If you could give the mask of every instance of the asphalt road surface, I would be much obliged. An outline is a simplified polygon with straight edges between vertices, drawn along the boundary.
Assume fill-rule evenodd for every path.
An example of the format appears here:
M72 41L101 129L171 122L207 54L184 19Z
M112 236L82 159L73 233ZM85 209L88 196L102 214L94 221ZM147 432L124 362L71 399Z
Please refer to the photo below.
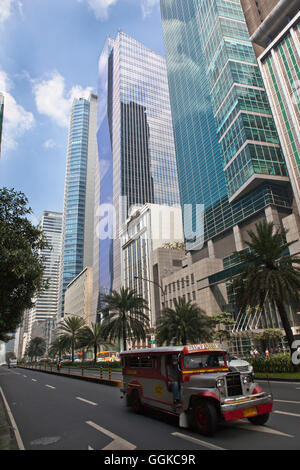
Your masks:
M254 426L245 420L222 425L215 436L211 438L204 437L188 429L179 428L177 419L150 412L138 415L124 405L119 388L29 370L0 367L0 386L19 432L21 444L27 450L150 450L158 451L175 450L197 451L202 450L300 450L300 383L271 383L274 400L274 411L264 427ZM264 389L268 389L267 382L260 382Z

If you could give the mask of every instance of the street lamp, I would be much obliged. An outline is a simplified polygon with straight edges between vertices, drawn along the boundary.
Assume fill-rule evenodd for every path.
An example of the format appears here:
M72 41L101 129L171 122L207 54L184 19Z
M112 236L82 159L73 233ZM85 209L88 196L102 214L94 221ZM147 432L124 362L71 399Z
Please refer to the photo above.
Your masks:
M149 279L137 276L133 276L135 277L133 278L138 280L138 279L147 281L151 283L152 283L160 288L162 292L164 305L165 305L165 293L163 287L158 283Z

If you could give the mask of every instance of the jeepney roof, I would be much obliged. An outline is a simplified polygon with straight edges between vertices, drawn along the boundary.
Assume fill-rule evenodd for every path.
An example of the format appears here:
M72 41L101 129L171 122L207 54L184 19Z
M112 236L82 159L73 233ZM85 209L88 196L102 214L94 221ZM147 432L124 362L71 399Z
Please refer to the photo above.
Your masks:
M182 352L185 354L190 354L198 352L206 352L221 351L223 352L227 350L220 345L215 343L202 343L198 344L182 346L171 346L152 348L137 349L124 351L120 353L120 356L124 355L128 355L135 354L133 355L142 354L167 354L178 353Z

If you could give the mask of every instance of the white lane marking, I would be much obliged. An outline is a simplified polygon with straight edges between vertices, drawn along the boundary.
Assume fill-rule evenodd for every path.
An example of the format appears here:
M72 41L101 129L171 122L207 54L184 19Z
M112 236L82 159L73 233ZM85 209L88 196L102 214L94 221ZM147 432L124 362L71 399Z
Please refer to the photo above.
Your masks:
M8 415L15 435L19 450L25 450L20 434L13 416L9 406L4 395L2 388L0 386L0 390L6 410Z
M51 389L55 389L56 388L50 385L46 384L45 386Z
M274 402L283 403L298 404L300 404L300 401L296 401L282 400L274 400Z
M93 406L98 406L98 404L94 402L90 401L80 397L76 397L76 399L89 404Z
M87 424L114 440L111 443L102 449L103 450L135 450L136 446L127 441L111 432L100 426L96 424L91 421L86 421L86 425Z
M26 374L25 376L24 374L23 377L27 378Z
M89 444L88 446L88 450L94 450Z
M32 379L33 382L37 382L37 380L36 379Z
M279 414L290 416L296 417L300 418L300 414L293 413L289 412L279 411L274 411L274 413Z
M223 448L210 443L193 437L182 433L176 432L172 433L171 434L171 435L187 440L191 442L210 449L217 450L227 450Z
M271 434L280 436L293 438L295 436L288 434L284 433L268 427L256 425L249 425L243 422L239 423L238 422L233 426L235 427L239 427L239 428L251 431L260 432L268 434Z

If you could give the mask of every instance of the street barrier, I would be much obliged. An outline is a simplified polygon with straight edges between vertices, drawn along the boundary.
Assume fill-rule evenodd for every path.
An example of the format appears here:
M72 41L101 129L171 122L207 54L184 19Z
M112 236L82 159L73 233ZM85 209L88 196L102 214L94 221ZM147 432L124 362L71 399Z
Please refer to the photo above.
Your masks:
M61 370L57 371L53 371L51 366L50 370L46 368L42 369L41 366L37 367L25 365L18 365L18 368L22 368L41 372L56 375L78 379L106 385L118 387L122 387L123 384L121 380L115 380L111 378L111 371L110 367L108 373L110 378L103 378L103 368L100 368L100 378L95 376L90 376L83 374L86 369L82 368L81 374L71 374L69 367L67 373L62 372Z

